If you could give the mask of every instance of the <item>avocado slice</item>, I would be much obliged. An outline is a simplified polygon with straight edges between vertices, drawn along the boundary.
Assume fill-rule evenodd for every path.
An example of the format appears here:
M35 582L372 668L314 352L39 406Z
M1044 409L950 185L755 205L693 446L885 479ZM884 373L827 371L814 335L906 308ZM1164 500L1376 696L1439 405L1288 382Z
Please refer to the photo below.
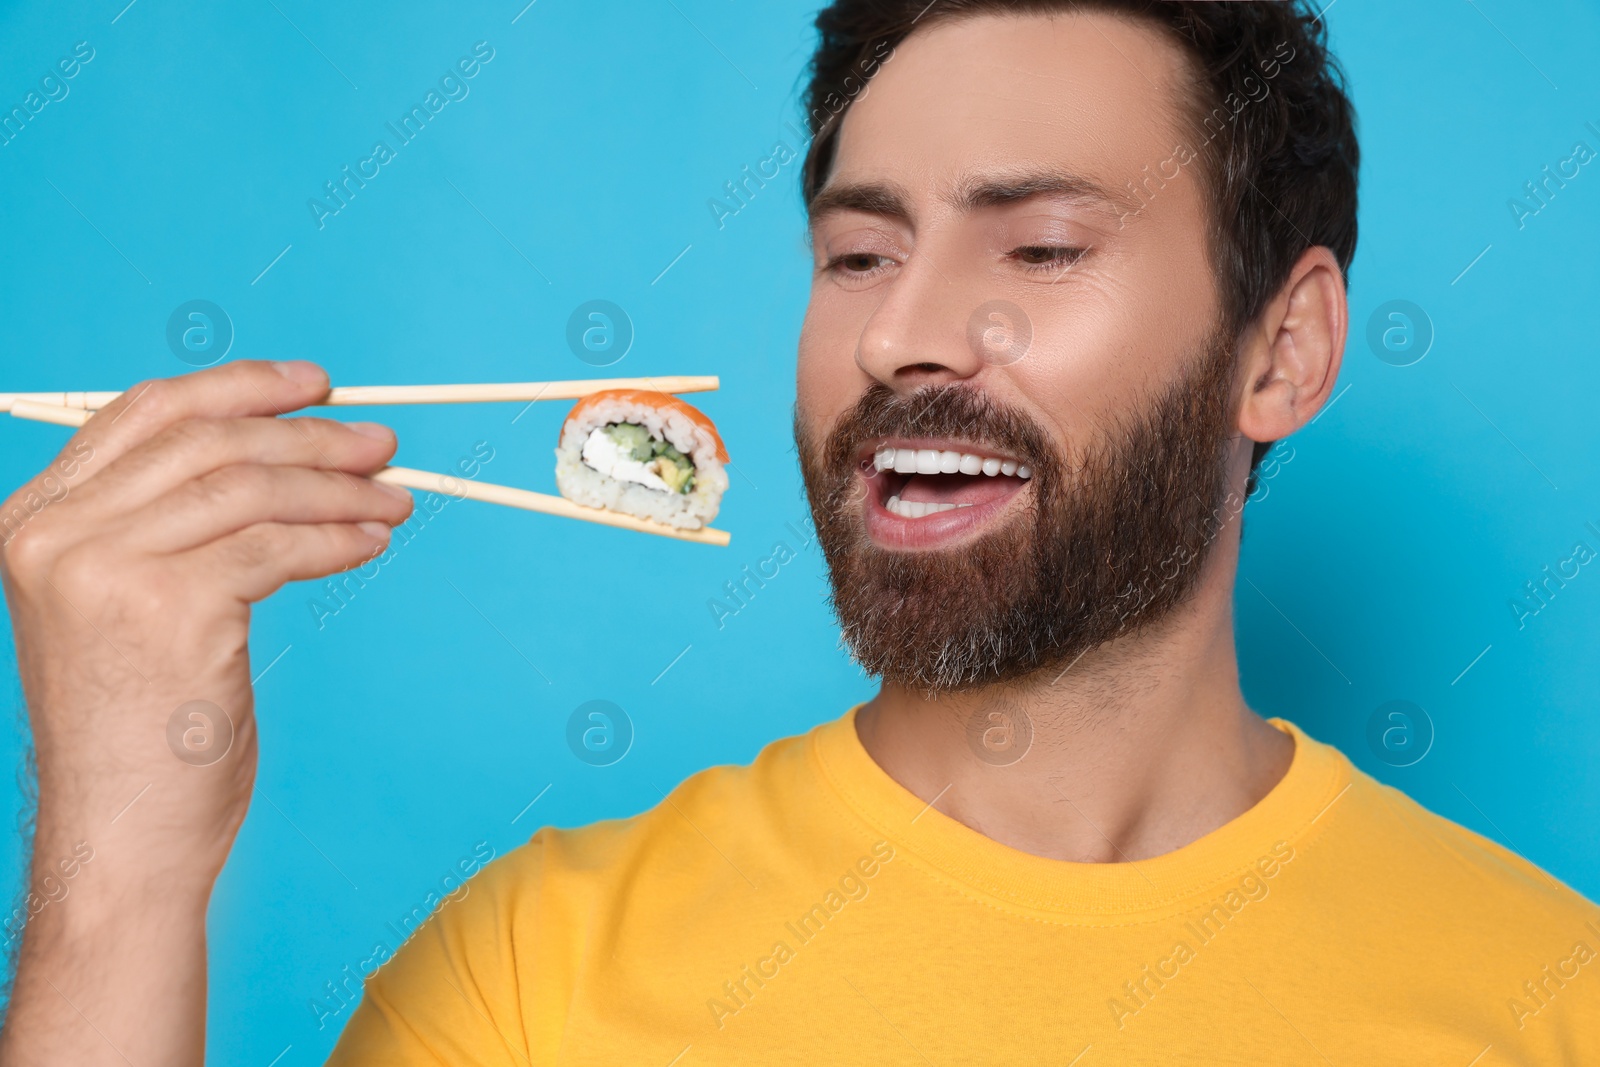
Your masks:
M606 433L616 442L619 447L637 461L646 462L652 457L654 441L651 434L645 427L630 423L617 423L606 426Z
M606 426L605 431L621 449L633 459L643 464L665 482L671 491L685 494L691 491L695 482L693 461L669 442L655 437L643 426L631 423L613 423Z

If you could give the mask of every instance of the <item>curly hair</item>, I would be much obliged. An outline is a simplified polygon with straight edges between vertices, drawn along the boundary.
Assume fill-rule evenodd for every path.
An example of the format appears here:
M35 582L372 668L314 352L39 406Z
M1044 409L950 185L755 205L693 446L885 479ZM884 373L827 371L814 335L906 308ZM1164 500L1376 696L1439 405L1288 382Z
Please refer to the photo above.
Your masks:
M1299 0L1252 2L1204 0L901 0L836 0L816 15L819 43L808 67L809 81L804 97L811 140L801 172L803 200L809 205L826 180L835 154L838 129L851 104L896 47L915 30L964 17L1100 11L1143 21L1163 29L1190 59L1194 86L1185 107L1198 142L1199 173L1210 205L1210 244L1222 299L1221 324L1226 336L1237 338L1282 287L1300 254L1321 245L1333 251L1347 282L1357 239L1357 181L1359 154L1354 115L1341 69L1326 47L1326 25ZM1251 473L1269 448L1268 442L1255 445Z

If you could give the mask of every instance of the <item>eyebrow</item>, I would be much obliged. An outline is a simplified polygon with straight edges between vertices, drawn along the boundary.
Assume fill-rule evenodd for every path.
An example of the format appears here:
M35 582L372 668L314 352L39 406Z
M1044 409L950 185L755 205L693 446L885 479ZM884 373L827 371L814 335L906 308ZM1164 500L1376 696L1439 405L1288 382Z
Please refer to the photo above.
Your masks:
M1050 172L1040 172L968 179L939 197L941 201L959 211L966 212L1015 204L1038 198L1062 199L1121 214L1130 206L1128 201L1099 183L1083 176ZM829 215L843 211L856 211L892 219L909 225L912 221L908 195L902 187L893 182L846 182L827 186L816 194L807 206L809 219L814 224Z
M811 223L815 223L828 216L842 212L853 211L880 216L906 223L910 223L910 213L907 206L908 198L900 186L893 183L861 182L847 182L828 185L817 193L806 206Z

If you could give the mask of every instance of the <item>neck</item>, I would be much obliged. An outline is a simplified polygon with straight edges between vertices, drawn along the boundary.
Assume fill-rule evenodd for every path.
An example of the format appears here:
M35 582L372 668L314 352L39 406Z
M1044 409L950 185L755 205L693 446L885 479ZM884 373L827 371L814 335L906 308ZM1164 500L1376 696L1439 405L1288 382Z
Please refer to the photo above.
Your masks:
M1232 561L1213 559L1207 566L1223 572L1205 576L1195 597L1155 626L1088 652L1065 669L1050 668L1026 679L959 693L932 695L888 683L856 716L857 733L870 755L896 781L952 818L1003 844L1041 857L1080 862L1128 862L1162 855L1198 839L1251 808L1282 778L1292 760L1294 741L1249 710L1239 686L1231 618Z

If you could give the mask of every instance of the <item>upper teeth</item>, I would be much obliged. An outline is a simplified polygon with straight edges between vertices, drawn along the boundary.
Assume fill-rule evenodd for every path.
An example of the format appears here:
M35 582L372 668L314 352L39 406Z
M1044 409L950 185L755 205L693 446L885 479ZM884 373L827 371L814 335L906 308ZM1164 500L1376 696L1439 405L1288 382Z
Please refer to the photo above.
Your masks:
M914 474L960 473L970 475L983 474L991 477L1003 474L1029 480L1032 475L1031 468L1014 460L946 450L883 447L874 454L874 466L878 471L893 470L898 473Z

